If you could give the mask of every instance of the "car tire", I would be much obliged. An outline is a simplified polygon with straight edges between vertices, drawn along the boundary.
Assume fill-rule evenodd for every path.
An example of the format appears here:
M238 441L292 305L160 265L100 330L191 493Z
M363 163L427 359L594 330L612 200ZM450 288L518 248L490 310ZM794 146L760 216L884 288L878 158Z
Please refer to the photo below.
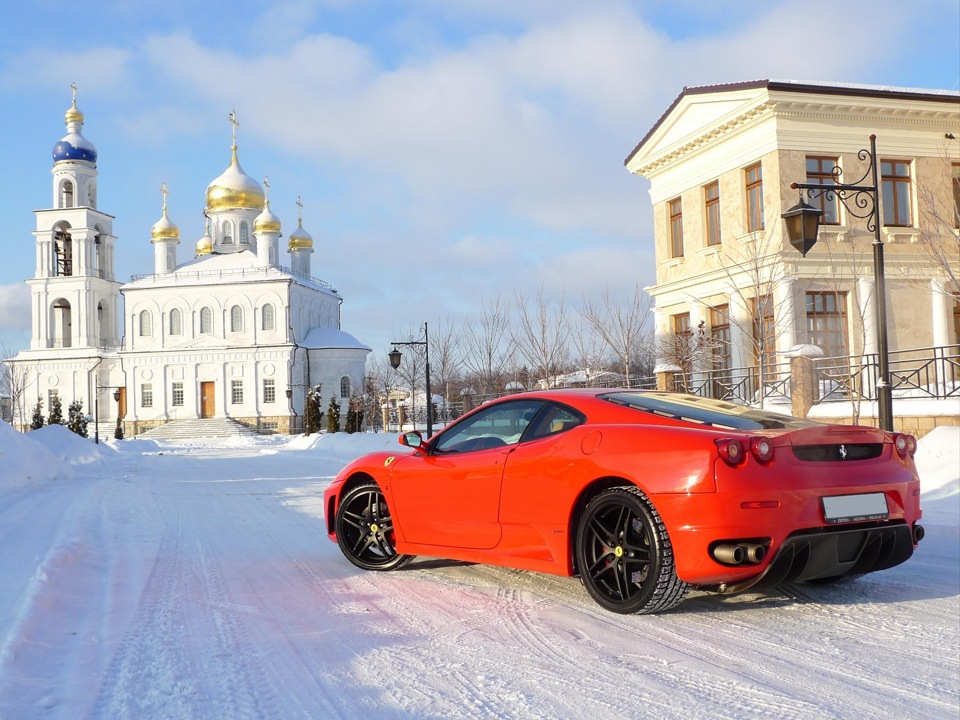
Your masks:
M338 543L345 557L356 566L366 570L384 571L397 569L410 562L414 556L399 554L394 549L395 534L393 520L383 494L377 483L367 483L351 488L341 497L335 520L335 530Z
M647 614L665 611L677 606L687 595L690 586L677 577L672 547L664 524L656 509L642 491L634 487L616 487L602 492L588 502L580 518L576 535L575 558L583 584L595 601L608 610L623 614Z

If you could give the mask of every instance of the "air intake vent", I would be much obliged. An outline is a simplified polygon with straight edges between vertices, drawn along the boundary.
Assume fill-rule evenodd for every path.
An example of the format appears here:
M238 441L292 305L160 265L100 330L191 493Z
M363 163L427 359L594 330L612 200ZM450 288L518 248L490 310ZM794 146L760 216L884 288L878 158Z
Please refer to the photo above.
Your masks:
M868 444L841 444L794 446L793 450L795 457L802 461L821 462L828 462L851 461L872 459L880 456L883 447L882 443L870 443Z

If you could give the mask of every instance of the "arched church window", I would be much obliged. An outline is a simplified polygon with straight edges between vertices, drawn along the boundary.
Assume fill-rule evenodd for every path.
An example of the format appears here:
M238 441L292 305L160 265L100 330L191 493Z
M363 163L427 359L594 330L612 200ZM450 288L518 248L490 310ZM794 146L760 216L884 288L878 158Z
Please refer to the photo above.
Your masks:
M209 334L213 332L213 319L212 310L208 307L203 307L200 312L200 334Z
M139 315L139 335L142 337L148 337L152 336L152 318L151 313L147 310L142 310Z
M232 230L231 225L229 221L224 221L221 226L222 230L222 244L233 244Z
M87 205L91 208L96 210L96 190L97 190L95 182L90 181L87 187L87 192L88 198Z
M349 376L343 376L340 380L340 398L349 398L351 395L351 389L352 385L351 380Z
M74 207L74 187L73 182L69 180L65 180L61 187L61 208L70 208Z
M249 225L245 222L241 222L240 227L240 244L249 244Z
M178 336L182 335L182 313L180 309L175 308L170 311L169 321L170 327L169 332L171 336Z
M275 307L271 304L263 305L262 312L262 330L267 331L271 331L275 330Z
M230 315L231 319L231 332L243 332L243 308L239 305L235 305L231 307Z

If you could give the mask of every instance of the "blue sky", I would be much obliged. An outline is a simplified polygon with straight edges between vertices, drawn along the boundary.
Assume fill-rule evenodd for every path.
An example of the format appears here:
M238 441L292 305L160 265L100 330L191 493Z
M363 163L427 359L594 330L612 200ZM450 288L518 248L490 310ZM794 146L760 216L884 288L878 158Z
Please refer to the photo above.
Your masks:
M70 82L77 82L85 135L99 149L99 208L115 217L117 278L153 271L150 227L161 217L161 184L167 182L169 215L181 230L180 260L192 257L194 243L203 235L204 188L229 165L230 109L237 110L239 155L244 171L259 180L270 177L271 207L283 222L285 237L296 227L297 197L302 195L304 226L315 238L312 272L344 294L343 327L379 352L421 321L471 319L484 301L512 300L517 289L565 293L571 303L609 289L624 296L654 280L651 212L646 182L626 172L622 161L684 87L767 78L826 81L955 90L960 82L960 4L955 0L813 2L653 0L642 2L562 0L472 0L225 2L119 0L86 2L39 0L4 9L0 53L0 215L4 220L0 274L0 345L13 352L29 346L29 293L24 280L35 272L34 210L51 206L51 148L64 133L63 114L70 104Z

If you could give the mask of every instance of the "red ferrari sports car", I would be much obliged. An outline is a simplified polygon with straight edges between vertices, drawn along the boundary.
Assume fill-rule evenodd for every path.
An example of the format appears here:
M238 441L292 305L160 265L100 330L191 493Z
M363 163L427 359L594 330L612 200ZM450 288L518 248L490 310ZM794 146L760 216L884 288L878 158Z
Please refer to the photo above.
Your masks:
M327 531L350 562L366 570L393 570L421 555L580 577L590 595L602 606L617 613L652 613L676 607L692 587L726 593L799 582L831 582L891 567L908 560L921 537L920 483L913 460L917 442L912 436L861 426L825 425L725 402L680 394L619 389L573 389L516 394L480 406L426 441L417 431L399 436L408 453L373 452L345 466L324 494Z

